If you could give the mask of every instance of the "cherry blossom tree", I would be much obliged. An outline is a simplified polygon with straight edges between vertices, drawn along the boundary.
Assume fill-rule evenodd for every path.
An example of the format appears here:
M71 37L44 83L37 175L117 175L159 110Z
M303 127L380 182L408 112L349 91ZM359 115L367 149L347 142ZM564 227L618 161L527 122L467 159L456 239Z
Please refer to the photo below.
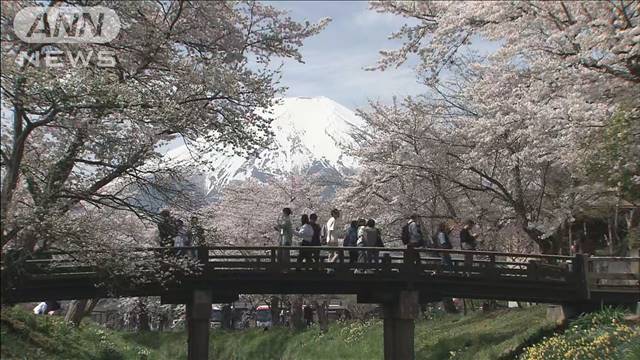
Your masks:
M614 201L616 192L604 183L581 177L580 167L585 158L593 154L593 140L599 138L618 109L638 109L638 100L633 96L640 91L639 11L637 1L599 2L589 6L579 2L390 2L371 2L372 10L391 13L411 19L411 25L405 25L391 37L405 41L399 49L381 51L381 60L371 69L384 70L391 66L400 66L414 54L418 59L417 76L427 87L424 96L404 101L401 107L385 108L376 103L367 114L374 133L379 132L373 141L384 155L384 145L394 156L366 157L393 167L379 175L379 179L391 179L400 168L420 174L429 189L422 200L426 203L439 193L436 184L448 190L439 200L454 206L447 206L449 216L484 216L499 224L513 223L545 251L557 251L556 231L576 213L590 207ZM495 41L499 48L487 56L479 51L477 42Z
M188 1L138 2L99 1L94 3L114 9L123 25L117 38L106 44L27 44L17 39L12 26L14 15L25 6L91 6L94 2L57 2L23 1L2 3L2 179L1 202L2 246L15 246L31 251L43 237L48 248L70 234L56 230L59 222L73 223L78 214L90 207L130 212L147 219L153 216L142 199L143 192L159 202L168 202L180 195L175 185L188 170L167 164L156 149L159 145L176 137L200 141L201 150L211 151L231 147L240 154L252 153L266 143L271 135L268 116L257 115L256 108L269 108L282 88L278 84L279 69L269 65L276 58L302 59L298 50L304 39L317 33L328 23L327 18L316 24L294 22L284 12L257 2L192 2ZM21 57L25 52L30 59L52 55L98 52L106 51L113 56L113 66L105 66L94 59L81 66L70 66L49 67Z
M324 201L322 194L326 187L318 183L319 179L312 176L291 175L285 177L272 179L266 184L253 179L229 184L223 190L219 196L219 201L201 210L205 226L216 229L217 237L222 244L238 246L253 246L257 245L278 246L278 234L274 229L283 208L288 206L293 212L291 218L294 228L300 225L300 217L303 213L310 214L314 212L318 214L320 221L328 219L332 204Z

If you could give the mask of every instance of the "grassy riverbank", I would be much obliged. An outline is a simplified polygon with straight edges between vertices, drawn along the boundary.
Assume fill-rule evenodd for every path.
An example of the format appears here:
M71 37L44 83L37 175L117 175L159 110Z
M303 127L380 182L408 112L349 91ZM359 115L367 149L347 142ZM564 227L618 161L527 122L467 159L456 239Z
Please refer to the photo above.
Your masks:
M158 332L136 333L112 332L90 323L83 323L80 328L71 328L59 318L43 316L36 317L26 311L17 309L6 309L2 311L1 331L1 359L63 359L92 360L145 359L170 360L186 358L186 340L184 332ZM416 324L416 359L511 359L526 346L542 340L543 336L551 334L554 324L545 320L545 307L534 307L526 309L497 311L485 314L477 313L466 316L441 314L429 320L421 320ZM212 359L289 359L293 360L358 359L382 359L382 323L379 319L366 322L333 323L324 335L315 326L303 332L295 333L287 329L278 328L265 331L261 329L229 332L216 330L212 332Z

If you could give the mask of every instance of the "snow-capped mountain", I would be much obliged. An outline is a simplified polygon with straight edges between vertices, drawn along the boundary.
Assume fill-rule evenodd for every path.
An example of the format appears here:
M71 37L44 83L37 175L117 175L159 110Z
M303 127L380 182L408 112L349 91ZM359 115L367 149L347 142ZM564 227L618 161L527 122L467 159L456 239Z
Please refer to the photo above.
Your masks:
M349 134L353 126L360 126L363 122L353 111L326 97L291 97L282 99L271 110L271 116L274 120L271 124L274 135L272 145L260 152L257 156L249 158L218 153L205 155L211 166L204 172L201 186L206 193L213 192L234 180L244 180L252 177L262 181L267 181L272 177L276 177L291 173L305 174L322 172L340 175L352 174L357 165L356 160L344 154L342 146L352 141ZM177 160L185 160L193 156L184 144L168 151L165 156Z

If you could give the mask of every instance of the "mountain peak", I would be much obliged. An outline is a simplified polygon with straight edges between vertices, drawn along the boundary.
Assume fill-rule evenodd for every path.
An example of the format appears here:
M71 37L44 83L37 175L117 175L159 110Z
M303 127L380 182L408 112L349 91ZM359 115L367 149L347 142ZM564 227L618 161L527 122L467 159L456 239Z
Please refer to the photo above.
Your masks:
M287 97L278 99L277 103L268 112L273 120L271 124L274 135L272 146L259 152L257 156L248 159L238 156L231 156L221 153L207 154L207 158L213 166L213 171L209 170L204 171L204 188L207 193L218 190L231 181L255 178L261 181L266 181L271 177L277 177L292 173L318 172L324 169L341 174L351 173L357 165L356 161L343 153L342 147L351 141L349 134L353 126L358 126L363 122L355 113L332 99L322 96L314 97ZM172 150L166 155L174 159L183 159L190 156L187 148L183 145Z

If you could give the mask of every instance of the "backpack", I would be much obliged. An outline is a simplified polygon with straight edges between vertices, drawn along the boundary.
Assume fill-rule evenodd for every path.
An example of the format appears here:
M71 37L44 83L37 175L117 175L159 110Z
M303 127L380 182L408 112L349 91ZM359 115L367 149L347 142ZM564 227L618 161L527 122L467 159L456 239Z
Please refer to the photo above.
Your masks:
M445 233L445 242L444 244L440 244L438 237L438 233L435 233L432 238L433 246L434 248L451 249L453 248L451 243L450 242L448 234Z
M407 222L402 228L401 239L403 244L406 245L408 244L410 239L409 229L409 225Z
M419 237L418 246L421 247L425 247L425 242L423 234L421 228L420 224L416 223L417 229L417 230Z

